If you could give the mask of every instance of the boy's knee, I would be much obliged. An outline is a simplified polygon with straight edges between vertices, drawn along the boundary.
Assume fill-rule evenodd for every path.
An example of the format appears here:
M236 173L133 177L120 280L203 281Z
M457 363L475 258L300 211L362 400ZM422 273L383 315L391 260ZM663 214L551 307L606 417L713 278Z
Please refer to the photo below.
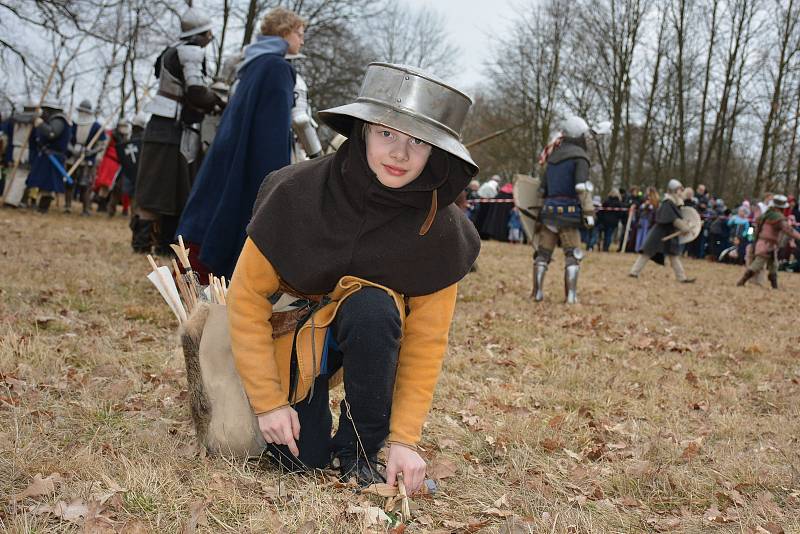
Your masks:
M370 329L387 327L396 328L399 332L400 324L400 317L394 300L385 290L374 287L365 287L348 297L342 304L338 313L340 319L355 327Z

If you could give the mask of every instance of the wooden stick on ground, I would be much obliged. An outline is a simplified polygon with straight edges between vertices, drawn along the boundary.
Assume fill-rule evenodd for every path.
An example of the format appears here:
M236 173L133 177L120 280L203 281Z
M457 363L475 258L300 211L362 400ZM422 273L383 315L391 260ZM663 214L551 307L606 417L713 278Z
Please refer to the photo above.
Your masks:
M402 504L401 502L402 510L403 520L408 522L411 518L409 499L404 482L403 472L397 474L397 481L400 495L402 499Z

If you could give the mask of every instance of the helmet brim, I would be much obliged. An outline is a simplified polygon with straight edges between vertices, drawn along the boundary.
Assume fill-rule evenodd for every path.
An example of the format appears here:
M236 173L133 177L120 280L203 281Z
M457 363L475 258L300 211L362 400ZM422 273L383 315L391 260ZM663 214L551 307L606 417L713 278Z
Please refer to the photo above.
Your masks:
M348 138L352 133L353 121L357 119L370 123L379 124L419 139L448 153L460 159L471 167L473 176L478 173L479 168L472 158L467 148L453 135L444 131L439 127L420 118L389 108L384 105L361 101L321 111L317 114L322 121L337 132Z

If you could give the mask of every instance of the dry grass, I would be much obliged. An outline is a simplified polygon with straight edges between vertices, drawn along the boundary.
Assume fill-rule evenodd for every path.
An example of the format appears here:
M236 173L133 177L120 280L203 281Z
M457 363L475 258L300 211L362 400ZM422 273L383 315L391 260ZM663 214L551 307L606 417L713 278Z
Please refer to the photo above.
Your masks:
M457 472L441 481L437 495L417 500L416 519L405 532L643 532L672 529L683 532L800 532L800 459L797 452L800 367L794 317L800 276L782 274L782 291L733 287L740 269L687 260L687 272L700 278L695 286L676 285L669 270L651 264L637 281L624 276L634 257L594 252L584 261L579 307L562 305L561 256L548 272L546 304L529 302L530 248L485 243L478 273L470 275L461 288L450 351L423 439L431 461L443 473L451 461ZM347 505L365 500L321 478L285 476L251 463L238 464L196 456L186 402L185 381L171 314L145 279L147 261L129 253L126 221L0 211L0 530L15 532L193 532L243 532L361 532L358 516L346 514ZM63 521L42 506L107 498L94 521ZM14 501L9 497L27 488L37 474L61 473L52 494Z

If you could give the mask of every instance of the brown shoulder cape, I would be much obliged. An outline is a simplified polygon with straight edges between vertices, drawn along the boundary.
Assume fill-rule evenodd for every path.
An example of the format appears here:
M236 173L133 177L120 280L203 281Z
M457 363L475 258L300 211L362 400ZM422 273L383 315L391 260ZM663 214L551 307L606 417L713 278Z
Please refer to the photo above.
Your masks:
M362 121L354 121L353 133L335 154L283 168L268 175L261 186L246 233L275 268L282 280L297 291L311 295L329 293L343 275L356 276L390 288L407 296L427 295L456 283L468 273L480 250L480 240L474 227L454 202L473 175L471 168L459 159L434 147L422 175L403 188L393 189L381 184L366 162L365 147L361 135Z

